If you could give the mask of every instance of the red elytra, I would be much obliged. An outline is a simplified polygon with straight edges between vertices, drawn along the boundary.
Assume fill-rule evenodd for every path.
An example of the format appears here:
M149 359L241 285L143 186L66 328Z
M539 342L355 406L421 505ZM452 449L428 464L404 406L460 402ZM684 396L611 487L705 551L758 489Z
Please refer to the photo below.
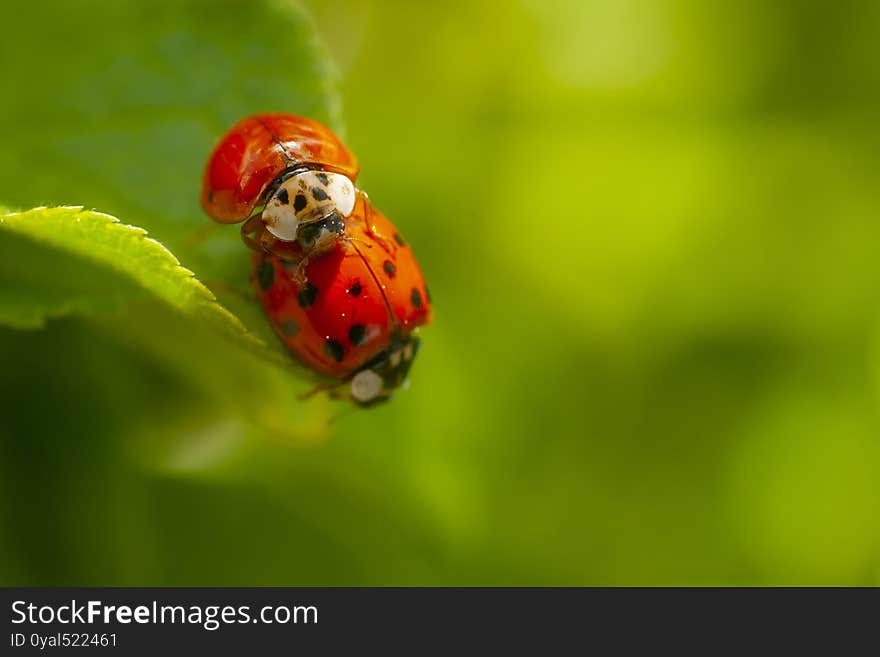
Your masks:
M307 284L300 286L294 279L295 261L284 260L273 254L254 252L252 259L253 284L272 326L281 339L300 360L320 374L344 380L410 337L416 327L429 323L431 319L430 297L421 271L411 250L388 219L372 206L363 194L359 193L352 217L347 223L347 239L340 240L331 250L310 262L306 269Z
M332 131L316 121L290 114L275 113L251 116L235 124L214 148L208 160L204 173L201 194L201 205L206 213L219 223L237 223L248 218L271 183L285 171L300 165L310 165L326 171L344 174L355 182L359 169L356 158Z

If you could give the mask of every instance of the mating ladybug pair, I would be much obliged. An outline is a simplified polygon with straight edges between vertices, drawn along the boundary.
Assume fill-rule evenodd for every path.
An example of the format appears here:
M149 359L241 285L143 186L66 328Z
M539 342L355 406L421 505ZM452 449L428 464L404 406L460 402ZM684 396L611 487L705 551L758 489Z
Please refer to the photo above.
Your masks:
M355 186L359 167L355 157L328 128L312 120L288 114L268 114L249 117L234 125L215 147L206 164L201 195L202 208L219 223L244 223L241 230L243 240L252 250L252 282L275 332L300 361L329 380L318 387L366 407L388 399L403 385L420 343L415 330L431 320L430 296L414 254L390 221L372 206L366 194Z

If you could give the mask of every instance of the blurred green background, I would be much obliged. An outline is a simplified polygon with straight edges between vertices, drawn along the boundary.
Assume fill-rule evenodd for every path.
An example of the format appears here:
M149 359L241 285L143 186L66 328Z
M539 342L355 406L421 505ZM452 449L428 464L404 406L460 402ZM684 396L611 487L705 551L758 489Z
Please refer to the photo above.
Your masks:
M203 585L653 585L880 584L877 330L880 305L880 3L855 1L537 0L420 3L358 0L313 0L302 11L288 2L155 3L9 4L2 21L10 36L0 48L7 81L0 105L0 202L16 209L61 202L95 207L148 229L204 281L247 279L247 258L234 228L214 229L204 244L189 238L208 223L196 205L200 167L212 143L231 122L253 111L284 110L310 114L339 127L363 165L360 185L404 233L418 255L434 296L435 314L406 391L383 407L365 413L294 396L309 385L147 299L49 320L43 330L0 329L2 432L0 447L0 582L7 584ZM8 262L51 272L57 256L4 237L0 273L7 293L17 284ZM228 293L220 298L263 334L259 313Z

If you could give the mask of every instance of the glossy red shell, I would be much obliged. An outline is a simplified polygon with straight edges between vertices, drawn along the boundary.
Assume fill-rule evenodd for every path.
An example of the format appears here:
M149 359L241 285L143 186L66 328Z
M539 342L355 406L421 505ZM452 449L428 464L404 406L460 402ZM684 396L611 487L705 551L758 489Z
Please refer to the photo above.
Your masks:
M333 249L310 262L305 271L309 283L301 289L292 277L296 265L269 254L255 252L252 257L253 284L275 331L291 351L304 363L322 375L343 379L388 347L393 334L405 334L431 320L430 300L422 273L409 246L404 242L390 221L370 205L363 194L359 194L352 217L347 220L347 235L355 239L341 239Z
M356 158L330 129L313 120L289 114L263 114L249 117L235 124L218 143L208 159L204 173L201 195L201 204L206 213L220 223L235 223L247 219L271 182L287 169L300 164L312 164L325 170L342 173L355 182L359 168Z

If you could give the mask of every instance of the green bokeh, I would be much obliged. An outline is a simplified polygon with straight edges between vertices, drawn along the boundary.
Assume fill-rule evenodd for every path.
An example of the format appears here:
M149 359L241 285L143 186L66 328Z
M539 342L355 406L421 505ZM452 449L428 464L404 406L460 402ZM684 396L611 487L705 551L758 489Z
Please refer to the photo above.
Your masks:
M296 400L284 373L252 362L233 347L168 312L137 303L119 315L53 320L43 332L0 329L2 432L0 447L0 582L24 584L880 584L880 439L877 409L880 207L880 5L874 2L704 2L693 0L536 0L426 3L317 0L306 3L340 78L346 140L362 161L361 185L414 246L432 290L435 314L406 393L369 413ZM150 194L138 202L105 192L92 176L81 199L58 199L65 177L40 179L46 193L0 183L0 201L23 206L65 200L119 213L144 208L144 219L126 215L164 241L201 277L217 274L209 254L229 256L225 241L190 253L176 223L193 222L196 189L164 202L156 197L178 169L140 173L131 165L129 197ZM213 98L226 70L213 68L210 48L186 63L174 59L174 43L187 50L200 36L182 33L165 40L166 65L206 71L184 101L211 118L172 141L190 170L204 155L200 149L264 86L237 90L223 107L201 108L202 93ZM152 134L99 130L100 151L127 167L119 149L144 147ZM207 23L233 44L253 3L220 3L231 18ZM126 38L117 35L78 55L102 71ZM4 129L35 130L36 120L17 110ZM17 76L13 54L3 53L13 87L40 84ZM134 107L163 100L119 89ZM253 75L282 79L284 67L275 62ZM319 114L332 121L337 109L306 99ZM98 180L114 175L109 165L94 165ZM0 169L14 171L2 148Z

